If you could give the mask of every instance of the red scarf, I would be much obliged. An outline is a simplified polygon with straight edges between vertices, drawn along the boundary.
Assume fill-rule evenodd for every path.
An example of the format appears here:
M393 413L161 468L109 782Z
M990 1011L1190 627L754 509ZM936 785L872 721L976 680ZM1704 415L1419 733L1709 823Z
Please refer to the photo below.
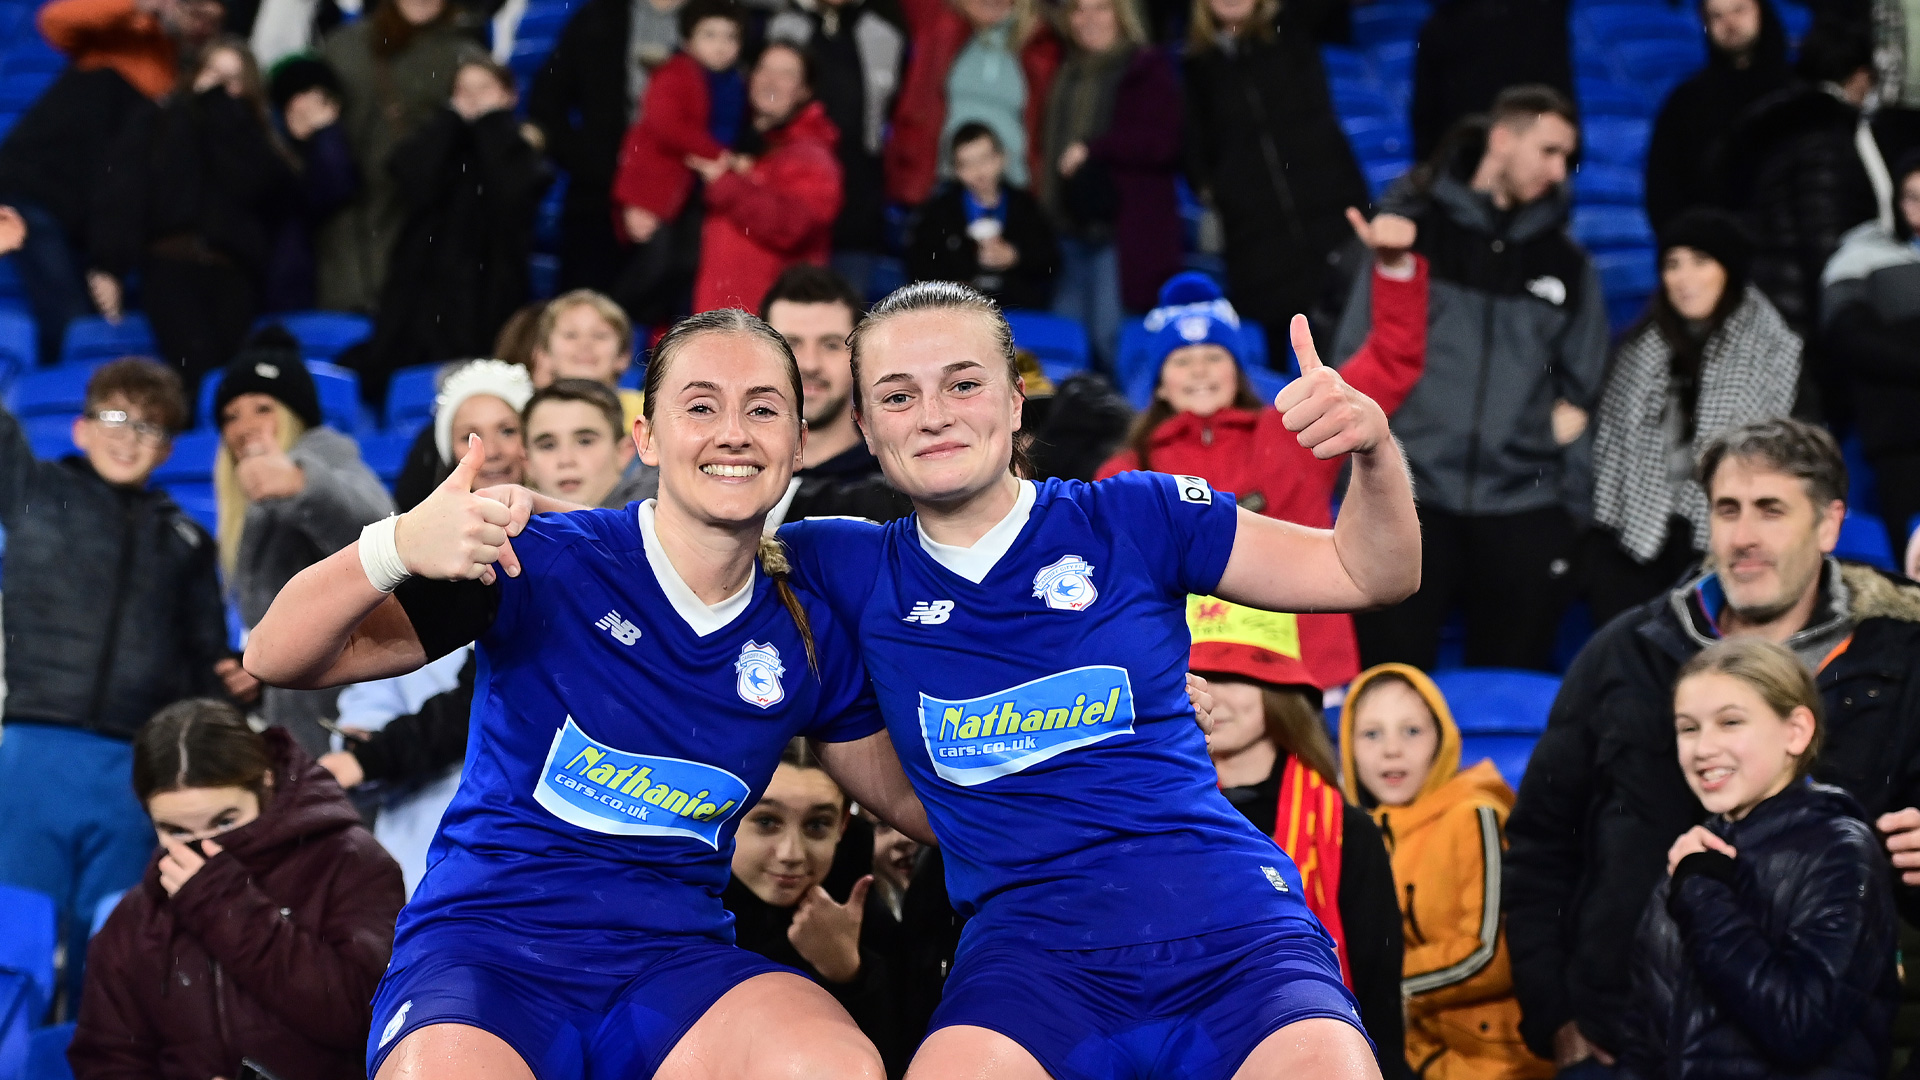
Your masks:
M1295 756L1289 756L1284 769L1277 808L1274 839L1293 861L1300 872L1306 904L1333 939L1344 983L1352 987L1344 930L1338 905L1345 808L1341 791Z

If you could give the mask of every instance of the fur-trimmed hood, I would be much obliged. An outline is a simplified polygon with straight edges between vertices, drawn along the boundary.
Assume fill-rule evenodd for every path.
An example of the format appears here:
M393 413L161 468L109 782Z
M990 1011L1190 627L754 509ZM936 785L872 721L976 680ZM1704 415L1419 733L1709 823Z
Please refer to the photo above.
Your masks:
M1856 622L1872 618L1887 618L1905 622L1920 623L1920 584L1901 576L1860 563L1840 562L1840 573L1852 596L1852 612Z

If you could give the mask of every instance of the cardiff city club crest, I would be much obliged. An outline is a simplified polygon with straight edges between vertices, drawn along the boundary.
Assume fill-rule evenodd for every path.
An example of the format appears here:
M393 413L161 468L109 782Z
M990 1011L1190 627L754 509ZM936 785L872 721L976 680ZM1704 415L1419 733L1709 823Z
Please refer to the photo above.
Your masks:
M768 708L784 699L784 691L781 678L784 673L777 648L771 644L763 645L750 641L743 646L736 664L738 694L742 699L763 709Z
M1032 596L1043 599L1049 608L1078 611L1087 609L1097 598L1098 592L1091 579L1094 568L1079 555L1068 555L1037 572Z

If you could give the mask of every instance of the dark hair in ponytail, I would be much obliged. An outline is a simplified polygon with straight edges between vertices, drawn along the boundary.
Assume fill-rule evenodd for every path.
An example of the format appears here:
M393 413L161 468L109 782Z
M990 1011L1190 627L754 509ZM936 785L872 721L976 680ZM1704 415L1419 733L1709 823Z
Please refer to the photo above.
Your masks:
M792 394L796 424L802 423L803 388L797 360L785 338L760 318L742 309L715 309L687 317L672 327L655 346L645 373L643 413L650 426L654 420L654 407L669 367L677 355L692 339L709 334L724 334L744 337L772 350L783 363ZM771 578L777 594L793 620L802 638L810 670L818 677L819 667L810 621L790 582L791 567L783 544L775 537L762 535L757 554L761 569Z
M132 778L135 795L143 807L153 795L182 789L237 787L253 792L265 806L271 791L267 778L274 767L265 738L250 727L239 710L228 703L212 699L188 699L164 708L143 726L134 740Z

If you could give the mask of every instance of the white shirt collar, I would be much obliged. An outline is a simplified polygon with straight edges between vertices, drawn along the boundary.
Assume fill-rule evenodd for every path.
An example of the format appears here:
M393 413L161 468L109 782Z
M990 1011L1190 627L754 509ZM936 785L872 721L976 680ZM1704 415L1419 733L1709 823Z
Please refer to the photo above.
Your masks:
M660 543L655 522L654 500L645 500L638 507L638 521L647 560L662 591L680 618L700 637L706 637L726 627L744 611L752 598L757 572L757 562L752 566L745 584L733 595L715 605L708 605L701 601L673 566Z
M942 544L930 539L916 514L915 525L920 545L929 556L954 573L976 584L982 582L1002 557L1008 552L1028 521L1037 496L1037 487L1032 481L1023 479L1015 503L1006 516L985 533L971 547Z

